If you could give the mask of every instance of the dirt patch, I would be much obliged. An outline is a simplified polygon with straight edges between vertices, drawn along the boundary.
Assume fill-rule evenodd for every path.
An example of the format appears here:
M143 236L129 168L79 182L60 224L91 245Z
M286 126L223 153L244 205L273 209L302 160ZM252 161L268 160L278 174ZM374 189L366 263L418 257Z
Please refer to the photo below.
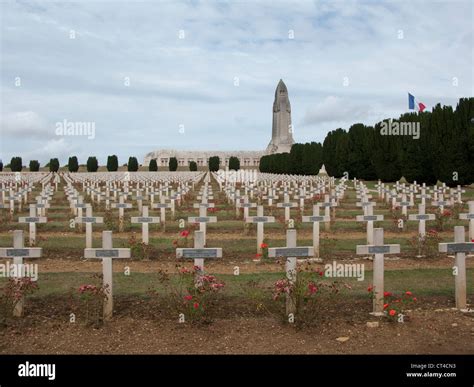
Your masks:
M0 352L4 354L302 354L409 354L423 353L428 354L474 354L474 318L452 309L449 301L437 299L424 300L423 307L412 311L410 321L400 324L373 317L368 314L369 305L364 300L359 304L337 305L325 311L321 321L315 326L298 329L271 316L253 316L245 313L245 307L234 311L235 315L229 318L217 317L213 323L205 325L178 324L177 319L163 318L155 306L145 308L142 300L126 298L118 301L116 316L102 327L97 329L77 323L72 324L65 321L66 304L47 309L47 304L36 303L28 316L2 331L1 336ZM367 328L366 321L379 321L379 327ZM341 342L335 339L347 336L347 341Z
M225 257L222 261L218 262L206 261L206 270L212 273L219 274L233 274L234 267L238 266L241 274L272 272L280 272L284 270L281 264L272 262L264 263L236 257ZM40 273L57 272L101 272L102 266L100 260L52 259L35 259L34 263L38 264ZM438 258L407 258L385 257L385 270L416 269L442 268L444 269L451 268L453 264L453 258L446 256L442 256ZM141 273L155 273L159 270L166 270L170 272L174 271L175 266L178 262L175 257L168 257L164 256L157 260L142 261L136 260L129 260L123 259L119 262L115 262L113 268L115 272L123 272L124 266L130 267L131 271ZM352 258L354 257L335 257L336 260L342 259L346 263L363 263L366 270L372 270L372 260L362 257ZM468 259L465 264L469 268L474 267L474 260ZM325 263L332 263L332 259L315 264L320 264L322 268ZM4 264L8 261L1 258L0 263ZM185 265L192 265L189 261Z

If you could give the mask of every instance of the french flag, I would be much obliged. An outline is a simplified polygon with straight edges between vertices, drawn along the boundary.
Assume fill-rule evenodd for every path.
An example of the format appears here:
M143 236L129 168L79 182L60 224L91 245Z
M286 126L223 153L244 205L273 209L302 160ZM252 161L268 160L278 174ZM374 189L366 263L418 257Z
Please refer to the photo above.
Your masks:
M411 110L415 110L415 105L417 105L418 109L419 112L423 112L423 111L426 107L423 103L416 101L414 96L409 93L408 94L408 101L409 109Z

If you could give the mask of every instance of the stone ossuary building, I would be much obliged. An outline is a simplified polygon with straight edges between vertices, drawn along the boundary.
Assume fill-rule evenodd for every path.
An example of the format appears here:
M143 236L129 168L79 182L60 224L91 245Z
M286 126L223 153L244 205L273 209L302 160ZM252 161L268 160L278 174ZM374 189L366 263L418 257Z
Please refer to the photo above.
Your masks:
M291 121L291 106L289 100L287 87L281 79L276 88L273 106L272 137L268 145L266 150L258 151L194 151L163 149L154 151L147 154L144 159L144 165L147 166L152 159L156 159L158 166L167 167L171 157L176 157L178 161L178 165L186 167L191 161L195 161L197 165L202 167L207 166L209 158L213 156L219 156L221 163L221 167L227 167L231 156L237 157L240 161L241 167L258 167L261 156L269 154L289 152L294 143L292 126Z

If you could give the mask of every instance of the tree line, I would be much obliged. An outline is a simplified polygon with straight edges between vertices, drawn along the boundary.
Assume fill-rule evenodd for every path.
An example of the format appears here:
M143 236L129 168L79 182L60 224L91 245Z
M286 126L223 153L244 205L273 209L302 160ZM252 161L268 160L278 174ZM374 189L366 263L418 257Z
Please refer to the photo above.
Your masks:
M323 163L330 176L341 177L347 173L350 178L355 177L360 179L392 182L404 177L411 182L415 181L433 184L440 180L450 185L474 183L474 98L461 98L455 108L438 104L430 111L402 114L397 120L386 119L372 126L356 123L346 130L339 128L328 133L322 144L315 142L293 145L290 152L263 156L260 161L260 171L272 173L305 174L311 175L317 174Z
M24 168L22 158L17 156L12 158L10 164L6 165L5 168L10 168L12 172L20 172ZM106 165L107 171L112 172L118 171L119 167L118 157L115 155L108 155ZM89 156L85 165L88 172L97 172L99 168L98 158L94 156ZM78 172L80 165L76 156L70 156L66 166L69 172ZM217 156L211 156L208 161L209 171L218 171L220 167L220 158ZM126 164L127 170L133 172L138 171L140 166L136 157L131 156ZM58 158L51 158L49 162L44 166L52 172L57 172L60 168L60 164ZM229 168L236 170L240 169L240 160L236 157L232 156L229 160ZM168 164L169 171L176 171L178 168L178 161L176 157L170 157ZM40 169L40 163L36 160L31 160L29 164L29 170L32 172L38 172ZM148 168L149 171L158 171L158 167L156 159L151 159ZM197 171L197 162L191 161L188 166L190 171ZM3 164L0 160L0 171L3 171Z

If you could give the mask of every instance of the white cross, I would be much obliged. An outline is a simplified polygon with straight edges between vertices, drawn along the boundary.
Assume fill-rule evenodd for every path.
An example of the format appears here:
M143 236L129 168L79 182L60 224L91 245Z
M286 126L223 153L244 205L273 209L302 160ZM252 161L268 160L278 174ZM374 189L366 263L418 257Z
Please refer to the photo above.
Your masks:
M384 244L384 233L383 228L374 228L374 245L357 245L356 250L356 254L361 255L374 254L373 267L373 284L374 288L373 311L373 315L383 315L384 293L384 254L396 254L400 253L400 244Z
M419 213L417 214L410 214L408 218L408 220L419 221L419 231L418 231L421 237L425 237L426 231L425 222L428 220L435 220L435 215L433 214L425 214L425 206L424 204L420 204L418 205L419 209Z
M161 196L160 201L160 203L156 203L152 205L152 208L159 208L160 210L160 221L163 226L165 226L166 222L166 209L170 209L171 207L171 205L167 203L165 203L165 197L163 196Z
M74 219L75 223L79 223L80 224L85 223L86 225L86 248L92 248L92 225L95 224L102 224L103 222L103 217L93 217L92 214L92 207L88 206L90 207L86 207L86 217L79 216Z
M207 208L205 207L199 207L199 217L188 217L188 222L191 223L199 223L200 229L204 236L204 243L206 243L206 224L209 223L216 223L217 221L217 217L213 216L207 216Z
M264 239L264 223L274 223L276 219L272 216L264 216L264 211L263 206L257 206L257 216L254 216L245 218L246 223L257 223L257 254L262 254L262 246Z
M432 202L433 207L434 206L438 206L439 208L440 213L442 213L444 209L444 206L448 206L451 204L447 201L444 201L443 198L443 194L440 193L439 196L439 200L436 200Z
M320 229L319 222L330 222L330 216L320 216L320 209L319 205L313 205L313 216L302 216L302 222L313 222L313 242L314 256L319 258L320 254L319 248L320 242Z
M42 217L36 216L36 209L35 205L31 204L29 210L29 217L19 217L18 223L29 223L29 245L33 247L36 243L36 223L44 223L48 222L46 217Z
M104 308L103 312L104 320L110 319L113 315L113 299L112 260L122 258L131 258L131 253L129 248L113 248L112 235L112 231L102 231L102 248L86 248L84 251L84 258L95 258L102 259L103 271L103 281L104 291L106 292L107 298L104 303Z
M194 237L194 248L176 248L176 257L179 259L183 258L188 259L194 259L194 266L199 269L195 271L197 275L195 279L197 283L200 281L200 277L204 272L204 259L209 259L222 258L222 248L205 248L205 234L201 231L196 231Z
M13 248L0 248L0 257L5 258L13 258L13 263L17 269L16 271L17 277L23 277L23 258L38 258L42 256L42 248L25 248L24 243L23 230L14 230L13 233ZM17 317L21 317L23 313L23 308L24 300L22 297L16 304L13 313Z
M426 190L425 188L421 188L421 194L416 195L416 198L421 198L421 204L424 205L426 204L426 199L432 198L431 197L431 195L427 194L426 195Z
M402 195L402 201L399 203L402 208L402 214L405 216L407 216L407 208L413 205L412 204L410 201L407 201L406 195L404 192Z
M119 231L123 233L124 217L124 209L127 208L132 208L132 204L128 203L124 203L124 195L120 195L119 199L119 203L114 203L112 204L112 208L118 208L119 210Z
M474 239L474 201L469 201L468 204L468 209L469 207L468 213L463 213L459 215L460 219L467 220L469 220L469 238L472 242Z
M249 208L256 208L258 204L254 203L250 203L249 200L248 196L244 196L243 201L242 203L240 200L237 202L237 206L244 209L243 219L244 219L248 218L249 214Z
M314 257L314 250L312 246L297 247L297 235L296 230L287 230L286 241L286 247L268 248L268 256L273 258L286 257L286 262L285 266L287 279L289 280L290 284L294 284L297 276L297 257ZM286 303L286 311L287 315L296 313L296 306L294 302L294 298L287 294Z
M141 223L142 225L142 242L146 244L150 243L149 242L149 223L160 223L160 217L149 217L149 213L148 206L142 206L142 216L140 217L132 217L131 219L131 223Z
M467 306L466 295L466 253L474 253L474 242L465 242L465 231L464 226L456 226L454 229L454 243L439 243L439 251L446 253L455 253L455 259L453 275L455 272L455 292L456 308L462 310L466 310Z
M366 232L367 234L367 244L369 245L373 244L374 238L373 240L374 234L374 221L380 221L384 220L384 216L382 215L373 215L373 206L368 206L363 208L367 208L366 214L364 215L357 215L356 217L356 221L361 222L367 222Z
M317 203L320 207L324 207L325 209L325 216L331 216L330 213L330 208L336 206L336 202L335 204L332 200L331 201L328 194L326 194L325 197L325 199L323 203ZM330 222L325 222L325 229L327 232L330 228Z

